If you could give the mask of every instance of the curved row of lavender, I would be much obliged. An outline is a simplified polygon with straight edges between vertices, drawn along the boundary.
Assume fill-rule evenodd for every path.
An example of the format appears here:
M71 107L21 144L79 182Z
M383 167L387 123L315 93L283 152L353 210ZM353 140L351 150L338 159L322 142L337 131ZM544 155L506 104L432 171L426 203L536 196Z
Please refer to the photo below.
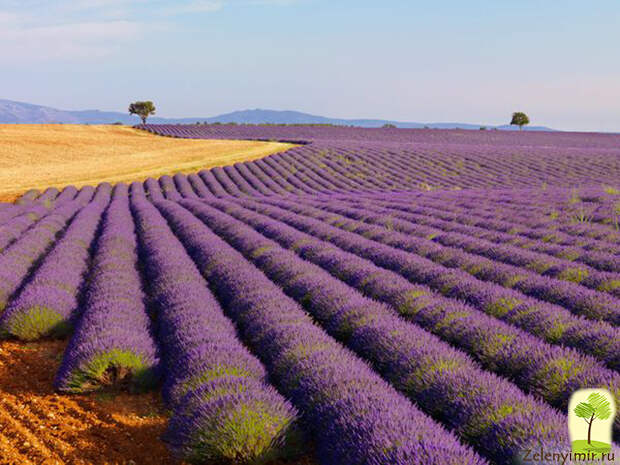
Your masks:
M290 173L312 171L337 176L341 185L352 185L359 190L366 190L374 185L389 189L474 188L517 186L541 187L545 185L568 186L595 184L617 184L620 174L620 136L616 134L599 134L487 131L379 129L337 127L226 125L140 125L136 127L164 136L207 139L246 139L300 142L305 145L288 151L286 157L291 166L284 169ZM277 155L270 158L280 161Z
M97 189L92 201L77 214L62 236L54 245L52 250L45 256L37 269L32 273L32 277L24 284L18 294L0 317L0 328L21 340L35 340L45 336L65 336L70 330L72 321L76 321L80 305L79 297L90 262L91 248L103 213L109 203L112 188L109 184L100 184Z
M114 189L110 203L102 220L101 232L95 246L92 269L85 287L83 307L68 345L54 383L57 389L66 392L82 392L99 388L103 384L125 384L136 390L146 389L157 383L160 371L159 362L159 351L153 337L152 324L147 311L141 273L138 268L137 239L129 205L128 187L119 183Z
M307 262L240 222L210 206L195 202L184 201L180 204L189 210L257 266L289 295L296 300L332 335L368 361L386 379L430 414L448 425L498 463L511 463L534 437L551 447L566 441L563 420L553 408L526 395L510 383L481 369L468 357L417 326L403 321L392 308L365 297L317 266ZM599 368L597 383L620 384L620 377L615 377L612 371ZM271 220L266 227L285 235L281 224ZM490 440L490 435L499 435L507 439L502 443ZM543 424L545 433L539 434ZM332 254L332 263L338 260Z
M620 384L620 378L615 370L605 368L603 364L590 357L581 355L578 351L548 344L535 337L497 320L470 306L435 293L427 286L413 284L396 273L378 267L370 261L343 250L263 214L252 212L257 209L266 213L270 210L250 205L246 207L224 201L216 201L209 204L249 225L265 236L273 239L286 248L291 248L305 260L316 264L353 287L375 299L390 304L403 318L416 323L428 331L440 335L454 345L470 353L488 369L507 376L523 389L534 393L560 408L566 408L571 394L578 387L593 385L606 386L613 392ZM572 373L562 371L562 364L568 364L575 369ZM206 219L205 206L198 210L194 208L202 219ZM267 253L268 249L253 252L252 259ZM221 233L226 238L232 237L234 233L229 230ZM359 237L358 243L363 245L364 239ZM325 225L324 231L329 231L329 226ZM315 267L313 274L320 274Z
M308 141L323 140L339 140L369 142L418 142L438 144L459 144L505 146L509 147L522 146L541 146L567 148L606 149L618 149L620 145L620 134L608 133L550 132L537 131L522 133L518 132L495 130L485 131L432 129L363 128L359 127L308 125L285 125L187 124L167 125L148 124L135 127L157 134L174 137L206 139L284 139Z
M176 203L160 201L156 204L209 282L227 314L236 323L242 340L254 350L265 365L274 384L300 410L304 424L317 443L318 454L323 463L414 464L470 464L486 462L411 404L367 365L327 335L296 302L285 295L282 290L192 214Z
M620 238L618 234L618 153L614 137L561 134L524 135L495 132L367 130L348 128L308 128L236 126L163 126L155 129L177 136L300 140L305 145L256 161L114 187L49 189L42 194L28 191L14 206L0 206L0 299L0 335L24 340L71 336L56 383L60 390L75 392L110 387L146 388L160 385L172 415L164 439L178 456L194 463L259 463L307 452L310 443L322 464L445 463L514 463L527 448L558 450L568 447L564 416L571 393L583 387L605 387L620 400Z
M141 184L135 182L132 186L132 207L137 225L151 298L156 307L157 335L163 358L163 395L172 412L165 440L177 455L192 462L222 462L239 460L260 462L285 457L296 434L294 422L298 412L275 389L267 384L264 366L239 342L234 325L228 320L193 262L160 213L146 198Z
M462 270L451 270L414 253L400 250L383 243L385 239L379 240L380 236L369 235L370 238L351 232L346 220L339 216L323 212L310 206L285 200L243 201L279 220L333 243L342 249L368 259L378 266L395 271L411 281L426 285L448 297L464 301L496 318L504 320L552 343L559 343L574 347L603 360L616 369L620 366L619 338L616 326L602 321L590 321L575 315L563 307L547 304L511 289L474 278ZM394 235L390 228L384 228L384 235ZM334 220L334 225L329 225L329 219ZM275 205L270 209L269 204Z

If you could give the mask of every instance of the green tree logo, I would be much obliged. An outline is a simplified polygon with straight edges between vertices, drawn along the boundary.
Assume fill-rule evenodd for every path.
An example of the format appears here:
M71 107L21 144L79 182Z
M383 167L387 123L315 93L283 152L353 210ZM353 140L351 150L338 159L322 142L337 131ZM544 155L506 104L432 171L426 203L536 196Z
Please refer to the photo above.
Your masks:
M574 453L589 453L599 454L611 451L611 428L615 414L615 407L610 393L603 389L588 389L578 391L573 395L569 412L569 428L572 438L572 449Z
M595 392L589 395L587 402L581 402L576 406L574 411L577 416L584 419L588 427L587 443L591 446L591 431L593 422L597 419L602 420L608 419L611 415L611 405L604 395Z

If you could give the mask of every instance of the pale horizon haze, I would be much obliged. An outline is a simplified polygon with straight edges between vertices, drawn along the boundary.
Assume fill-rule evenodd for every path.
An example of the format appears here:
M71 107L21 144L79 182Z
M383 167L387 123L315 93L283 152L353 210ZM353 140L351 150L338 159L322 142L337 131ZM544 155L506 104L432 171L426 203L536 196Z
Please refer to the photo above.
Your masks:
M125 112L130 100L150 99L156 103L158 117L205 117L250 108L295 110L337 118L373 118L417 122L456 122L494 125L508 123L512 111L525 111L533 124L565 130L620 132L620 1L538 1L502 2L475 0L467 2L280 0L61 0L0 0L0 98L56 107L69 110L94 109Z

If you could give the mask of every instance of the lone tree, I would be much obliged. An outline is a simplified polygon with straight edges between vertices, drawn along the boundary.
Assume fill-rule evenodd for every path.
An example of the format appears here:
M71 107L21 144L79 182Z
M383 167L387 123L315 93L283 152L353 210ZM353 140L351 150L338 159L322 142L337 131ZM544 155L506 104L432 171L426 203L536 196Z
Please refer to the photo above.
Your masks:
M588 434L587 441L591 446L591 432L592 424L595 419L606 420L611 414L610 403L603 394L594 392L588 397L588 401L579 403L575 408L574 411L577 416L584 419L584 420L588 426Z
M522 112L514 112L512 115L512 119L510 123L512 125L518 125L520 130L523 128L521 127L530 123L529 117L524 113Z
M152 101L137 101L130 104L128 110L129 114L133 114L138 115L141 119L143 124L145 124L148 116L155 114L156 109Z

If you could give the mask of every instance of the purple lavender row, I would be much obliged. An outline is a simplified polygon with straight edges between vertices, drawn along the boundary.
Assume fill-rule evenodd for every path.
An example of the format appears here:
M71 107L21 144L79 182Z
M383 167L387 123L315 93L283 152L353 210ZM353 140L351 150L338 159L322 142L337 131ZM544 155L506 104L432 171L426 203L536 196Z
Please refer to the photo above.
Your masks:
M28 204L10 212L9 216L0 227L0 252L5 249L25 232L29 228L39 220L51 212L54 208L74 199L77 191L73 186L67 187L55 202L48 202ZM2 216L2 212L0 212L0 217Z
M288 162L285 167L291 172L295 173L300 180L310 187L317 191L326 192L337 192L344 191L349 192L357 190L359 186L352 182L345 176L332 176L333 170L329 164L324 162L325 155L323 151L317 154L313 151L306 153L292 151L285 156L281 155L279 158ZM310 160L306 157L314 157L315 154L317 159ZM317 165L321 166L318 169Z
M36 189L30 189L19 197L14 203L16 205L23 205L30 204L39 196L40 192Z
M54 200L55 204L60 204L74 199L78 193L78 189L73 186L67 186L56 196Z
M193 189L197 195L201 198L214 198L214 194L212 193L198 174L190 174L187 178Z
M516 326L553 344L563 344L603 361L614 369L620 367L620 340L617 329L604 322L596 322L577 317L561 307L525 298L517 300L515 296L524 296L493 284L480 282L466 273L447 269L428 260L373 241L310 217L318 214L310 207L294 205L286 201L274 202L270 201L274 206L265 205L269 200L265 199L260 203L245 201L241 204L335 245L349 252L371 261L380 267L394 271L415 283L424 284L448 297L462 300L487 314Z
M543 398L552 405L564 410L568 405L569 398L576 389L596 386L608 388L616 397L620 398L620 376L614 371L606 368L599 362L572 349L550 345L525 332L485 314L463 303L444 297L435 295L428 287L412 284L404 278L393 272L379 268L371 262L344 251L280 222L225 201L213 201L208 204L252 227L265 236L276 241L283 247L293 250L303 258L319 266L351 286L373 298L391 305L402 317L419 325L473 355L485 368L507 377L523 389ZM184 200L183 205L187 206L212 227L225 221L205 207L201 209ZM223 230L219 233L228 239L234 237L233 230ZM299 262L290 258L279 263L280 271L284 263ZM234 243L238 247L244 247L244 242ZM315 269L312 276L322 274ZM273 279L277 281L281 277L274 275ZM252 257L263 256L257 252Z
M173 179L176 189L182 197L187 198L199 198L195 191L187 176L178 173L173 176Z
M547 277L541 277L533 272L508 265L491 262L484 258L469 254L454 248L445 249L425 239L416 239L397 232L391 232L394 227L403 229L405 232L419 234L419 228L413 225L401 223L390 216L381 219L374 211L371 219L367 219L366 209L348 210L346 206L340 207L319 204L325 209L373 223L382 223L390 232L386 234L383 228L374 227L357 222L349 222L347 229L355 229L357 233L369 237L376 236L375 240L415 253L452 268L460 268L482 279L492 281L507 287L513 287L530 296L558 304L575 312L594 319L603 319L615 324L618 324L620 305L614 297L605 293L597 292L569 282L560 282ZM612 279L605 283L611 290L616 286L617 280ZM431 232L427 238L434 239L437 232ZM455 245L467 248L457 240Z
M0 226L0 253L3 251L15 241L36 222L51 212L49 209L41 205L34 205L28 209L27 213L22 213L11 218L6 222Z
M471 222L471 218L465 214L457 216L439 208L412 206L398 206L391 202L384 200L375 201L368 199L357 199L351 198L342 200L363 206L370 203L384 208L392 214L400 218L408 220L415 220L416 224L421 224L486 240L498 244L516 247L541 254L550 255L567 262L579 262L601 271L620 272L620 264L617 257L612 254L585 250L581 247L555 244L541 240L531 239L508 233L484 228L480 225L476 226L465 224Z
M531 396L526 395L506 380L484 371L468 357L419 327L405 322L387 306L365 297L317 266L307 262L240 222L206 205L192 201L182 201L183 205L256 265L290 296L301 302L309 313L335 338L341 341L360 356L368 360L381 375L428 413L444 423L495 463L510 464L525 450L539 444L560 445L568 443L564 419L557 411ZM270 228L275 231L282 226L271 220ZM493 440L493 434L504 438L503 443ZM225 208L231 204L217 203Z
M306 192L304 190L289 182L286 176L282 176L279 171L272 167L266 160L270 159L270 157L266 157L265 159L260 159L253 162L256 166L258 168L262 171L271 179L279 185L285 192L290 193L304 194Z
M474 228L480 228L488 234L501 234L500 239L518 246L546 252L550 249L552 253L564 258L581 261L603 270L619 272L620 268L616 255L620 249L608 243L604 243L584 237L577 237L563 234L555 230L526 230L512 223L501 222L497 221L491 216L486 219L478 219L466 213L454 214L443 211L439 205L433 206L431 211L426 207L399 206L391 201L391 205L384 205L388 208L411 213L428 214L446 221L457 227L462 224ZM431 218L424 221L433 221Z
M198 175L204 183L214 196L219 197L223 197L229 195L219 183L211 171L206 170L198 171Z
M367 221L367 209L352 209L345 206L338 206L319 204L325 210L350 218L361 219L362 221L348 221L346 229L371 238L377 241L419 255L449 268L460 269L482 280L496 283L504 287L516 289L526 295L559 305L570 310L574 313L595 320L602 320L616 325L620 324L620 301L611 295L588 289L572 282L556 280L519 267L495 262L485 258L463 251L459 249L471 250L476 244L468 244L463 241L442 241L454 244L454 247L443 247L434 243L429 239L436 239L437 231L423 230L421 234L418 227L400 221L390 216L381 216L376 212L370 212L371 219ZM429 233L424 240L407 235L409 234L422 235ZM615 280L604 283L612 289L615 285ZM379 223L385 227L372 226L363 222L364 219L371 224ZM310 200L307 205L315 205ZM324 214L325 219L330 215Z
M79 211L92 199L94 188L84 188L75 199L60 206L44 217L0 254L0 313L3 312L12 294L16 292L24 280L40 258L45 255L56 239L57 234L63 230L75 215Z
M454 198L450 191L416 197L416 204L428 208L435 208L438 216L449 214L456 218L447 217L448 220L457 219L464 224L475 225L479 224L499 231L522 235L534 239L544 239L548 241L553 241L560 245L573 245L578 244L588 250L606 251L612 253L619 252L615 240L605 240L606 236L615 235L606 228L603 240L596 239L594 225L567 225L543 223L539 221L532 221L530 217L518 211L513 211L504 204L498 204L491 201L490 206L480 206L484 202L490 202L484 196L488 194L486 190L476 191L476 196L473 200L471 191L459 191L460 198ZM411 206L410 196L393 195L389 198L381 194L379 197L401 207ZM529 198L533 196L547 193L547 190L513 190L509 191L513 201L522 195ZM554 213L549 211L546 216Z
M36 202L44 205L45 206L50 207L56 199L60 192L57 188L53 187L48 187L36 200Z
M137 268L137 246L133 220L129 209L128 188L123 184L117 184L102 222L102 230L97 240L96 249L84 297L83 310L65 352L54 382L55 389L67 392L84 392L110 386L127 386L136 390L146 389L156 384L159 376L159 363L157 351L151 332L151 322L145 307L145 296L142 289L141 277Z
M307 186L305 182L299 178L295 172L286 169L286 157L282 155L278 156L277 154L265 158L259 161L263 163L265 167L267 167L279 178L286 184L290 186L291 192L299 191L299 193L313 194L317 192L309 186Z
M453 239L461 241L475 241L463 245L478 250L483 250L485 255L517 266L527 266L545 275L567 280L574 279L587 286L593 288L602 287L620 276L611 272L595 270L587 266L579 267L584 271L576 276L566 270L577 267L573 261L576 257L551 257L543 251L547 244L541 241L528 241L526 247L519 247L519 243L513 244L515 237L509 234L494 233L479 227L462 225L455 221L433 218L437 210L420 207L394 207L390 202L350 198L341 200L355 207L366 209L370 208L384 215L390 215L420 227L418 235L423 238L433 234L432 240L437 240L440 236L447 240ZM537 245L543 247L542 253L535 250ZM608 255L609 260L616 260L615 255ZM495 255L489 256L491 249ZM450 218L450 214L446 214L445 218ZM417 213L410 213L413 209ZM434 232L428 228L435 228ZM492 239L485 239L488 235ZM327 199L316 199L323 201Z
M247 176L252 175L274 194L279 195L289 195L289 192L285 189L273 179L267 175L265 171L261 169L260 165L256 162L252 163L243 163L239 164L239 168L244 174L247 169Z
M581 201L579 198L574 197L571 191L564 190L566 197L560 205L549 204L536 215L528 215L526 209L519 204L519 197L515 197L512 202L499 201L495 204L504 210L499 219L520 223L535 229L556 229L574 236L581 236L611 243L618 243L618 233L607 224L598 224L597 217L602 223L604 218L611 224L613 210L608 209L605 218L599 217L600 206Z
M80 291L88 268L91 252L91 247L102 215L109 202L111 189L110 184L100 184L92 201L79 212L71 222L63 236L55 243L54 247L44 259L40 266L14 299L10 302L4 313L0 317L0 330L22 340L35 340L45 336L64 337L70 330L78 312Z
M411 160L410 166L417 167L422 156L434 151L429 180L441 183L443 171L440 161L451 162L457 155L466 161L460 176L481 180L487 185L518 184L539 186L544 182L573 185L599 182L618 178L618 150L609 150L603 155L597 150L580 148L579 150L542 147L523 149L514 154L514 146L462 144L464 137L472 135L455 132L459 135L449 145L440 141L446 137L446 131L438 137L428 137L429 132L398 130L390 133L369 129L358 129L356 134L350 130L294 128L248 127L201 127L192 128L159 127L160 131L172 133L179 137L206 138L220 137L229 138L269 139L299 138L333 145L336 140L341 146L343 141L349 144L356 140L356 145L365 147L373 143L383 148L395 147L397 153L407 153ZM512 151L504 157L496 157L498 151ZM412 142L418 142L413 153L409 152ZM463 188L472 185L470 179L466 178ZM557 138L546 142L554 144L561 139ZM520 145L521 141L511 140L513 144ZM508 172L510 176L501 175ZM448 138L454 133L450 132Z
M269 187L274 184L266 182L264 176L262 178L256 175L254 171L250 170L249 166L255 166L248 163L235 163L234 167L240 175L245 179L247 183L251 185L253 189L259 193L258 196L271 195L277 194L281 192L278 190L274 191Z
M545 262L531 261L522 267L511 265L493 260L501 257L502 250L479 241L456 236L442 235L440 231L402 221L373 208L358 209L333 203L331 204L318 204L321 209L355 220L347 224L347 230L369 237L376 237L379 242L419 255L448 268L460 269L481 280L493 282L507 288L514 289L534 298L560 305L576 314L595 320L602 320L616 325L620 325L620 301L612 295L590 289L569 280L561 280L537 273L530 270L544 271ZM614 280L608 277L598 285L605 285L614 290ZM615 275L616 281L620 288L620 276ZM309 201L307 205L318 205ZM562 275L572 277L574 273ZM587 273L582 271L581 277Z
M604 236L609 232L606 225L610 224L613 218L618 191L612 188L607 194L602 188L593 189L549 190L543 200L534 205L526 197L502 196L492 196L494 202L508 211L514 211L520 217L527 213L531 212L535 214L525 216L526 221L532 223L533 218L541 218L533 221L535 225L548 227L559 223L564 225L572 223L589 223L589 226L598 231ZM555 216L549 216L549 212L555 212Z
M179 200L182 198L177 189L173 178L167 175L163 175L158 179L161 190L165 198L169 200Z
M260 169L256 163L240 163L235 165L241 174L250 182L251 176L255 179L254 183L258 186L258 182L263 185L263 191L265 191L265 195L286 195L289 193L273 180L271 179Z
M276 195L283 195L285 196L290 195L291 187L286 185L286 184L280 177L269 172L269 168L262 159L258 159L251 162L241 164L248 170L249 174L250 173L261 182Z
M253 196L261 196L262 194L251 185L237 170L235 166L224 166L222 169L228 176L235 185L241 190L243 194Z
M323 464L353 465L408 464L412 463L461 465L486 463L479 456L459 443L457 439L423 414L360 360L321 330L301 308L240 254L230 247L189 212L176 204L161 201L157 205L213 288L225 311L237 325L244 342L261 358L277 388L289 398L302 414L303 423L317 444L319 458Z
M482 212L478 206L478 201L461 202L461 206L451 207L441 200L430 202L422 201L421 206L431 206L441 210L451 211L462 214L466 225L482 225L503 232L522 235L531 239L550 241L562 245L580 245L589 250L601 251L611 253L618 253L617 236L611 231L606 231L606 236L616 237L610 241L605 238L592 237L592 229L589 224L584 227L566 226L555 225L552 229L549 225L531 221L526 217L518 217L516 213L504 214L497 206L492 212Z
M11 203L0 202L0 216L5 215L9 218L13 217L13 216L17 215L20 210L19 206L16 205Z
M262 365L238 340L234 326L223 314L221 309L195 265L156 208L134 189L135 183L132 187L132 207L143 252L146 276L149 282L150 297L155 305L159 344L162 352L164 379L163 395L172 412L164 439L177 456L193 463L254 463L281 458L286 455L290 435L294 436L293 422L297 414L288 402L266 383L266 373Z
M156 179L152 178L147 178L144 183L144 187L146 188L146 193L150 200L155 201L164 200L165 198L160 185Z
M281 139L285 138L318 142L342 140L364 142L373 141L388 142L393 145L412 144L440 144L449 147L470 146L470 150L503 147L525 149L554 146L561 148L556 152L558 159L566 155L566 148L577 149L592 149L602 159L611 157L603 149L617 152L620 145L620 136L616 134L563 132L559 133L540 132L516 133L509 131L470 131L466 130L369 128L337 126L281 125L262 124L258 125L207 124L203 125L185 124L147 124L136 127L155 133L169 136L190 138L247 139ZM575 151L577 155L583 152Z
M210 171L223 188L226 191L227 195L231 195L237 197L242 197L246 195L239 188L228 176L226 172L220 167L213 167Z
M0 225L2 225L11 219L28 211L29 208L40 206L33 201L39 194L38 190L31 189L24 194L12 204L10 203L3 203L0 212Z
M334 173L327 170L328 165L319 160L309 160L311 153L290 152L290 153L291 158L314 174L315 178L320 179L327 183L331 186L331 190L337 192L351 192L355 188L351 186L349 181ZM318 157L323 153L319 152Z

